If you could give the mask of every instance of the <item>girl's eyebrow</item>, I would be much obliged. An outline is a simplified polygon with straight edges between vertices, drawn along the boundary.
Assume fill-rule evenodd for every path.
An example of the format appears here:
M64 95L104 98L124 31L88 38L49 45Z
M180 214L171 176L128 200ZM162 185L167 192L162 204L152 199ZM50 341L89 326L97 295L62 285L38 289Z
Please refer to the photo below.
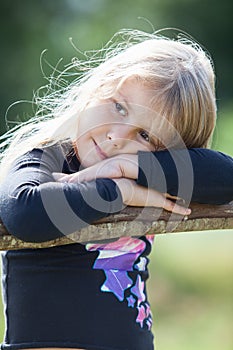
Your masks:
M132 108L129 103L128 103L126 98L123 94L118 91L119 97L120 97L122 102L126 105L127 109L131 110Z

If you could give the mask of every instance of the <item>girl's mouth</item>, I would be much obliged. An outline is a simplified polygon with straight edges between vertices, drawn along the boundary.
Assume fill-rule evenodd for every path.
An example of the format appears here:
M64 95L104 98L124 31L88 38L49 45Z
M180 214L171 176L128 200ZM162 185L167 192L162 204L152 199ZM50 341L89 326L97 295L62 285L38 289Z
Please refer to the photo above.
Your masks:
M95 141L93 138L94 145L95 143L95 148L98 155L103 159L104 159L108 158L107 154L104 152L102 150L99 146Z

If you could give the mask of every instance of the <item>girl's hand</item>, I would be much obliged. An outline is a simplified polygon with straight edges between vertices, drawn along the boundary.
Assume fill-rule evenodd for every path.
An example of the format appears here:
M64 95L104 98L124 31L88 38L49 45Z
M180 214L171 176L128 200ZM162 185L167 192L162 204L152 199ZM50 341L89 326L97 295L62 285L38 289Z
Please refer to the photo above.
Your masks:
M124 204L131 206L150 207L157 207L165 209L170 212L176 213L182 215L188 215L192 212L190 209L181 206L168 199L169 195L161 193L153 189L146 188L142 186L137 185L135 181L123 178L121 179L114 179L120 190Z
M138 185L133 180L137 179L138 175L138 155L123 154L125 155L119 155L105 160L76 173L69 175L62 173L53 173L55 180L61 182L78 183L93 180L97 178L112 178L116 183L120 189L124 204L132 206L139 206L143 207L147 206L164 208L169 211L182 215L189 215L192 211L168 199L169 198L176 199L168 194L158 192L158 191Z
M56 181L62 182L79 183L85 181L90 181L97 178L121 178L123 177L133 179L137 179L138 175L138 155L122 154L124 155L118 155L114 157L104 160L96 164L78 172L73 174L68 175L63 173L53 173L53 176Z

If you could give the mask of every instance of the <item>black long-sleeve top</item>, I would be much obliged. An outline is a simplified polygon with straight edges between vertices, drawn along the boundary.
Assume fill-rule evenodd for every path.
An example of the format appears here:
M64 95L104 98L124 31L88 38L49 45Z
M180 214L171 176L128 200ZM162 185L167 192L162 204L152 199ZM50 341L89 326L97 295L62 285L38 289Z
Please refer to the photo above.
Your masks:
M17 237L26 241L38 242L51 240L76 231L101 218L120 211L123 207L122 199L119 189L113 180L105 178L76 184L55 182L52 173L59 172L70 174L79 170L80 164L72 150L67 151L67 146L55 145L39 149L34 149L16 160L6 178L0 187L0 217L9 232ZM187 201L193 201L218 204L229 202L233 199L233 158L222 153L205 149L192 149L186 150L161 151L153 153L149 152L139 152L139 170L137 184L151 187L159 191L164 192L183 198Z
M75 243L71 245L40 249L29 249L8 251L2 256L4 306L7 327L1 350L56 347L65 348L79 348L105 350L127 349L132 350L153 350L152 319L146 291L146 282L148 278L148 256L151 251L153 236L148 235L139 238L123 237L113 242L81 244ZM56 145L42 149L35 149L16 160L0 188L0 216L10 233L26 241L38 242L53 239L77 230L98 219L121 210L123 206L121 194L115 182L105 178L77 184L55 182L51 172L63 172L68 174L78 171L80 165L74 153L65 146ZM224 203L233 199L233 159L220 153L203 149L192 149L187 151L139 152L139 163L138 184L152 187L160 191L180 196L188 200L211 203Z

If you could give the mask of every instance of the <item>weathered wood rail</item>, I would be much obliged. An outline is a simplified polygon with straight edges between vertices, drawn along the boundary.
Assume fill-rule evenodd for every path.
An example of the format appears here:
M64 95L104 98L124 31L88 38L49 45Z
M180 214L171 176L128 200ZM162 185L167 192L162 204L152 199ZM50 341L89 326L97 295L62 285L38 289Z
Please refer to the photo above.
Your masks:
M128 207L119 213L108 217L97 222L70 235L51 241L40 243L35 243L25 242L18 239L9 234L0 220L0 250L9 250L31 248L42 248L75 243L84 243L89 242L115 239L124 236L141 236L147 234L161 234L177 232L203 231L208 230L233 229L233 201L230 204L222 205L191 204L192 214L188 217L183 218L179 215L172 214L163 210L155 208L144 208Z

